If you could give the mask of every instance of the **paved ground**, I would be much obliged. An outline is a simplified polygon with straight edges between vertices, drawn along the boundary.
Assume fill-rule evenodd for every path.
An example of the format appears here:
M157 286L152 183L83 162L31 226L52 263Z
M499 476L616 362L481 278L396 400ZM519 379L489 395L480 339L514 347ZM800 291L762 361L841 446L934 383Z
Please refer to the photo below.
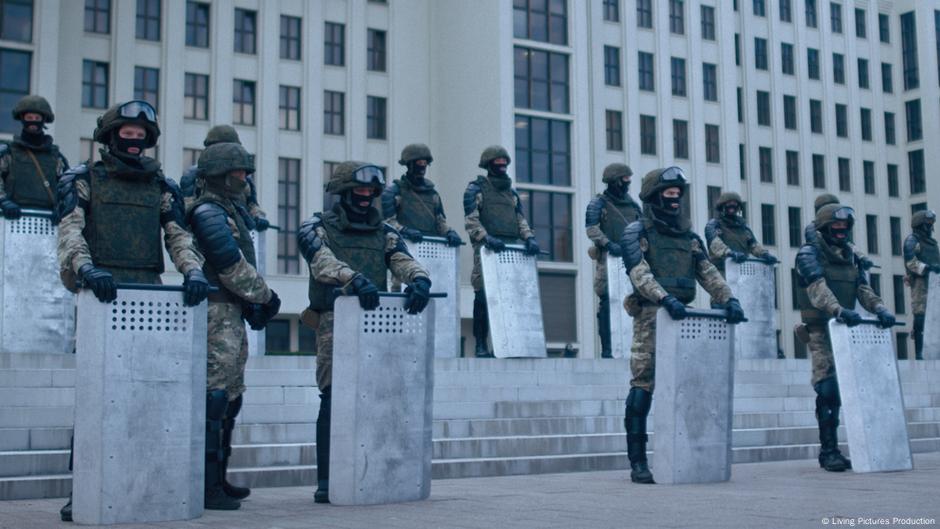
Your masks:
M255 490L240 512L208 512L202 518L187 522L110 526L116 529L159 528L291 529L324 528L411 529L428 528L624 528L628 527L711 528L747 527L754 528L818 528L824 526L861 527L871 525L918 527L937 527L940 520L940 453L916 455L914 472L874 474L832 474L821 471L813 460L734 465L732 481L723 484L684 486L643 486L630 484L627 473L620 471L446 480L434 481L429 501L394 505L363 507L342 507L313 504L311 488L272 488ZM63 500L0 501L0 529L29 529L75 527L58 521L58 510Z

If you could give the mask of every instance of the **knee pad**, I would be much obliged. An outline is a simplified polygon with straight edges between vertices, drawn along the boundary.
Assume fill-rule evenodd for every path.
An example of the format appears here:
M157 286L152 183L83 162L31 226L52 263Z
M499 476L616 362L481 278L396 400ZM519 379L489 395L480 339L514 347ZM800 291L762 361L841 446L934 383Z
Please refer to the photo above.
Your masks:
M625 403L625 417L647 417L651 406L652 394L649 392L639 388L631 388Z
M226 390L216 389L207 392L206 417L206 421L220 421L225 418L227 410L229 406L228 393Z
M824 405L831 407L837 407L841 406L841 402L838 383L836 377L829 377L820 381L813 386L817 394L817 406Z

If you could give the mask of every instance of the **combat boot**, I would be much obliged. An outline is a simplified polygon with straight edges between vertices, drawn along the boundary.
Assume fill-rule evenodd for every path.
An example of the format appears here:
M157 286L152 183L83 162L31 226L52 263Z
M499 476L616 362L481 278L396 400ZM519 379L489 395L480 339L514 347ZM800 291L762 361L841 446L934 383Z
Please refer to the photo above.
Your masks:
M205 451L204 508L211 510L236 510L240 508L240 502L236 499L227 495L223 487L224 476L223 463L225 459L222 439L224 418L229 407L228 394L225 390L213 390L207 392Z
M227 417L223 422L222 438L223 452L223 459L221 463L222 481L222 486L225 494L233 498L240 500L244 499L250 495L251 491L249 488L237 486L229 483L227 476L228 466L232 451L232 440L235 423L235 418L238 414L241 408L243 399L240 395L236 400L230 402L227 411Z
M817 393L816 404L816 413L818 424L821 449L818 459L821 468L831 472L842 472L851 468L851 461L844 457L839 450L837 433L839 422L839 414L841 403L839 396L838 383L834 377L829 377L817 383L814 387Z
M488 322L488 316L485 292L481 290L475 292L473 307L473 333L475 341L475 357L480 358L490 358L494 357L493 353L487 348Z
M330 439L331 417L331 388L327 387L320 396L320 406L316 426L316 449L318 486L314 496L315 503L325 504L330 503L329 499Z
M66 522L72 522L72 497L70 493L68 501L60 510L60 517L61 521Z
M626 401L624 423L626 434L628 457L631 467L631 482L645 484L656 484L649 468L646 453L646 446L648 439L646 428L647 417L651 404L652 393L633 386Z
M600 298L599 310L596 314L601 345L601 358L613 358L611 343L611 328L610 313L609 298L604 296Z

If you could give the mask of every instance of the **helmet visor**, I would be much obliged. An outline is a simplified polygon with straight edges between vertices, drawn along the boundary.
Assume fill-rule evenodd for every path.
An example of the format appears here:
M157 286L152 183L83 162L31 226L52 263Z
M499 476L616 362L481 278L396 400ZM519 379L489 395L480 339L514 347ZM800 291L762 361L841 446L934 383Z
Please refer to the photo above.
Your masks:
M134 100L120 106L118 110L121 117L129 119L142 119L155 124L157 120L155 109L147 102L139 100Z
M684 183L687 181L682 170L678 167L673 166L668 168L660 174L660 178L663 182L667 182Z
M385 178L383 172L379 167L372 165L367 165L356 170L353 174L354 181L360 184L369 185L373 185L381 187L385 187Z
M855 216L855 213L853 208L847 206L843 206L836 210L833 214L833 219L838 220L854 220Z

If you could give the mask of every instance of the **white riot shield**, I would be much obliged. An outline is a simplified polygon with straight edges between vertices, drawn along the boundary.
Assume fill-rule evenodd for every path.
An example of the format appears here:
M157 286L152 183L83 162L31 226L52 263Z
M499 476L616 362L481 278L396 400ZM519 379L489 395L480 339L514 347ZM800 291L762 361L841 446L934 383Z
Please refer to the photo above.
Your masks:
M266 263L265 259L266 253L266 249L265 245L266 239L266 231L258 232L253 231L251 232L256 258L256 269L261 276L264 276L266 271ZM249 356L259 356L266 354L266 338L265 331L255 331L247 326L247 337Z
M910 470L913 464L895 352L893 348L891 329L883 329L876 326L877 320L868 320L863 324L851 328L832 319L828 325L841 396L843 421L845 425L854 472L868 472Z
M526 357L543 358L547 356L536 262L536 257L525 254L523 245L506 244L506 250L496 253L484 247L480 248L480 254L487 304L489 325L494 354L497 358Z
M657 312L656 331L655 402L654 411L653 470L659 483L672 484L717 482L730 480L732 456L732 411L734 372L734 326L723 321L724 310L690 310L690 316L680 321L674 321L663 308Z
M614 358L629 358L631 350L633 337L633 318L628 315L623 305L624 300L634 291L632 282L628 276L621 257L612 256L607 254L607 279L610 317L611 345L612 354Z
M931 273L928 277L928 284L927 303L925 315L924 337L923 348L923 358L935 360L940 359L940 274Z
M734 295L740 302L748 321L738 325L735 330L735 356L740 359L768 359L777 358L776 320L774 306L774 280L773 266L756 259L749 259L742 263L737 263L730 259L725 260L726 280Z
M75 402L73 493L73 516L76 523L87 524L145 523L196 518L203 513L207 323L207 304L185 308L180 287L147 285L148 290L126 289L120 284L116 301L101 304L88 289L77 295L78 315Z
M0 290L2 294L2 305L0 309L0 353L72 353L74 345L74 297L61 283L56 253L57 239L57 228L52 224L50 211L25 209L22 217L16 220L0 220L0 242L2 246L0 253Z
M435 300L434 318L432 322L434 329L434 356L438 358L458 358L460 350L459 298L458 248L446 245L446 238L426 236L418 243L404 239L408 249L412 256L428 271L435 291L447 293L447 297ZM407 285L401 285L402 291Z
M381 294L381 304L373 311L363 311L356 296L341 296L335 301L334 348L332 375L332 409L329 500L334 504L345 505L382 504L427 499L430 493L432 441L433 363L433 315L436 299L432 299L424 313L412 316L403 310L403 294Z

